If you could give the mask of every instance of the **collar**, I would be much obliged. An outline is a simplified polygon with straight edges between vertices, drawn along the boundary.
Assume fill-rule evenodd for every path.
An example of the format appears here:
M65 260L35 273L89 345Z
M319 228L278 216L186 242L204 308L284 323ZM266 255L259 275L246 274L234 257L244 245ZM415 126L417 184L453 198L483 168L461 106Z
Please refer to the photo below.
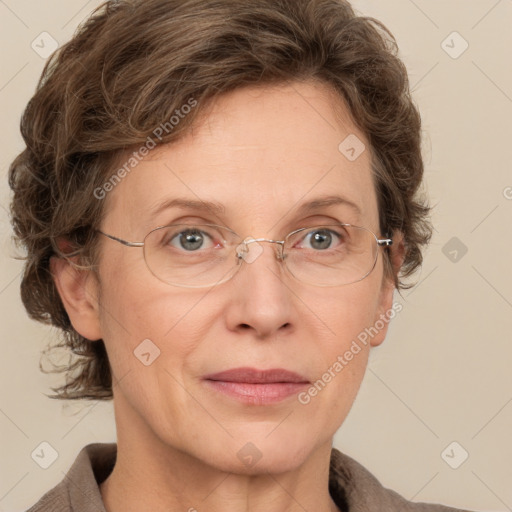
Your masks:
M408 502L395 492L383 487L373 475L355 460L332 447L329 474L329 491L333 500L342 512L469 512L442 506ZM37 504L30 508L27 512L77 511L82 512L106 512L98 485L109 476L115 464L117 453L117 443L92 443L82 449L64 479L54 488L43 496Z

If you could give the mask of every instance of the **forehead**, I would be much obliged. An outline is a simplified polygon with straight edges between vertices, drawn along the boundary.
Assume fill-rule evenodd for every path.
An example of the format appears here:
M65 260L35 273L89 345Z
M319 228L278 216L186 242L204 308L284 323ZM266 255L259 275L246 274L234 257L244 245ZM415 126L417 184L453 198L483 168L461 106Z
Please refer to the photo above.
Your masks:
M210 213L226 217L225 221L247 217L251 228L267 229L286 219L306 203L311 203L320 198L339 196L358 206L360 213L356 218L354 209L339 201L336 207L361 223L375 227L377 220L377 207L370 162L371 156L365 137L352 122L344 104L327 86L309 82L275 86L241 88L219 97L196 121L192 129L178 141L155 148L108 195L108 212L109 222L142 235L144 231L158 224L159 219L155 212L165 204L177 204L176 199L198 205L204 202L217 203Z

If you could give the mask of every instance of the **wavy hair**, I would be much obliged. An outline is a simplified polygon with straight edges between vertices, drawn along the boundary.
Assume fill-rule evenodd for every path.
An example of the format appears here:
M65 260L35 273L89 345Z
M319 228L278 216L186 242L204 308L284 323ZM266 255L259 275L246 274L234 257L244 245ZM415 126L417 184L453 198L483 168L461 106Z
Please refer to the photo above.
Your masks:
M66 372L66 384L54 389L53 398L111 399L112 378L104 341L89 341L73 329L48 268L51 255L65 257L56 241L64 239L81 264L93 267L98 258L96 230L104 213L105 203L94 192L102 187L128 149L142 146L155 128L193 98L197 105L160 139L167 144L186 134L196 117L218 96L243 86L313 80L328 84L346 103L355 123L368 138L372 156L372 171L377 194L380 230L390 236L398 230L404 234L406 254L399 276L392 275L397 290L414 286L403 281L422 264L422 247L431 240L430 208L419 191L423 176L420 115L411 98L407 74L392 34L377 20L357 15L346 0L121 0L104 2L78 29L72 39L57 50L47 61L35 92L22 115L21 130L26 146L9 167L9 183L13 193L11 213L15 239L26 254L21 289L22 301L30 317L58 328L62 334L59 346L70 350L70 363L55 370ZM385 252L385 272L391 276L390 256Z

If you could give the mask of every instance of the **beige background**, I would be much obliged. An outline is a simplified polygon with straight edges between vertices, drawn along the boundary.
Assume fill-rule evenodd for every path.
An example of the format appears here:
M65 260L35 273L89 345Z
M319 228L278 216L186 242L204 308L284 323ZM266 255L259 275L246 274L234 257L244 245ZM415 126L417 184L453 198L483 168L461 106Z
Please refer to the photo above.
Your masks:
M362 12L382 20L397 37L424 121L427 189L433 203L436 232L415 289L395 298L405 307L393 321L386 342L374 351L356 404L335 439L336 446L365 465L383 484L416 501L430 501L477 510L496 511L512 510L512 273L510 269L512 242L512 66L512 0L358 0L353 3ZM10 161L22 148L18 127L20 115L33 90L45 61L30 46L44 30L60 43L67 41L76 27L100 1L93 0L0 0L2 58L0 68L0 170L0 234L2 247L0 277L1 344L0 453L0 511L23 511L63 477L81 447L88 443L116 439L111 404L96 403L78 404L53 401L43 395L59 378L45 375L38 370L40 352L55 333L27 319L19 298L20 262L12 259L7 212L9 193L5 178ZM32 460L31 453L44 440L58 451L58 459L45 471ZM466 450L470 457L457 469L450 468L440 454L453 441L460 443L444 457L454 465ZM466 40L470 47L457 58L452 58L463 49Z

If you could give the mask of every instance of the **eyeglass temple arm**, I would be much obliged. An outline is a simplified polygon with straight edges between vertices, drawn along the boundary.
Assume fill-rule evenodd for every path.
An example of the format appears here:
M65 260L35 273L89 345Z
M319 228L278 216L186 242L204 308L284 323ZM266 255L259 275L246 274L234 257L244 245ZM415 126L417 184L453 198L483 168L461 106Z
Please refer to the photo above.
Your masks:
M96 230L100 233L105 236L126 246L131 247L142 247L144 246L144 242L130 242L119 238L108 234L101 231L102 230Z
M390 246L393 244L393 240L391 239L377 239L377 242L379 246Z

